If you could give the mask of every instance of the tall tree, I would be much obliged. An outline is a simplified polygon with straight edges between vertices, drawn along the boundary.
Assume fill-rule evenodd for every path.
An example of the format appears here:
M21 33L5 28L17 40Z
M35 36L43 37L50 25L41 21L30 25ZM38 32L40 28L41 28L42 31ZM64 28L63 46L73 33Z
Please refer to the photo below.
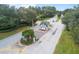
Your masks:
M73 10L71 12L70 10L66 12L64 16L63 23L66 24L66 29L70 31L72 33L72 37L73 37L75 42L78 43L79 43L79 7L75 7L77 8L73 8Z

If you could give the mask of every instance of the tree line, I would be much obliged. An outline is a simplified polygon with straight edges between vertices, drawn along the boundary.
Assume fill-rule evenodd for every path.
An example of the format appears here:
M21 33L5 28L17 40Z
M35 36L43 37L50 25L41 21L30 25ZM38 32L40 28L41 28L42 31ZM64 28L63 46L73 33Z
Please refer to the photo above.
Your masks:
M55 15L56 15L57 12L55 7L49 6L48 6L38 7L40 6L36 7L38 6L34 7L30 6L27 8L23 7L17 8L14 7L16 6L10 6L6 4L0 4L0 32L8 31L12 30L21 26L32 26L32 23L36 22L38 20L43 20L44 18L53 17Z
M76 44L77 42L79 45L79 5L78 5L76 6L75 6L71 9L67 9L63 11L64 17L62 20L65 25L66 23L66 30L70 32L71 32L71 34Z
M75 42L78 43L79 43L79 5L72 7L74 8L67 9L63 11L61 11L55 10L57 9L53 6L42 6L44 7L37 6L39 7L35 6L37 7L30 6L27 8L23 7L17 8L14 7L16 6L10 6L6 4L0 4L0 32L4 32L16 29L17 28L23 26L32 26L33 24L31 23L34 23L38 20L42 20L49 17L49 18L55 16L57 13L60 18L61 14L65 15L64 16L64 19L63 17L62 21L66 26L66 30L72 33L73 34L71 34L74 39Z

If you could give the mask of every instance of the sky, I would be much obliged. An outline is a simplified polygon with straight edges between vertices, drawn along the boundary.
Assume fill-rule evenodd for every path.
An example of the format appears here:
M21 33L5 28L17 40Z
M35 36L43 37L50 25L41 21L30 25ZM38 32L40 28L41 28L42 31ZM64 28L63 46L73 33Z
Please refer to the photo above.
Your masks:
M17 8L22 7L26 7L26 8L30 6L35 6L33 7L37 6L41 6L39 7L46 6L55 6L57 10L63 11L64 10L68 8L72 8L77 4L29 4L31 5L27 4L17 4L15 5L9 5L11 6L15 6Z

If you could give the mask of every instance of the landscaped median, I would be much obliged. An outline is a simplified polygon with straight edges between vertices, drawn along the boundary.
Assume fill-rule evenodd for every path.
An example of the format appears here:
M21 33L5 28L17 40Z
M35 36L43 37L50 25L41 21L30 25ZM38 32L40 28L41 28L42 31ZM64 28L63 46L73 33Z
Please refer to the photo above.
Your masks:
M79 46L75 44L75 43L71 35L71 32L64 30L62 34L58 44L57 45L55 49L55 52L53 53L58 54L75 54L79 53Z

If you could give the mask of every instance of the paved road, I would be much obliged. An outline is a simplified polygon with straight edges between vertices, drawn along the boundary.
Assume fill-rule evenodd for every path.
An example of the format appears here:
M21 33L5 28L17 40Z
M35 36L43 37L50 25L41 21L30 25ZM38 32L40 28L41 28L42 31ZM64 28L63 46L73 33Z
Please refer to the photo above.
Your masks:
M2 40L0 40L0 48L3 48L9 45L11 45L15 43L19 40L20 40L22 36L22 32L18 32L20 33L17 33L6 38ZM44 35L45 33L46 32L37 31L39 28L39 26L35 26L34 28L35 32L35 36L36 35L38 39Z
M31 45L27 47L27 45L24 49L24 52L22 53L38 53L36 54L43 53L53 53L57 43L64 28L64 25L59 22L55 22L51 25L53 25L53 28L51 30L41 37L39 41L34 44ZM0 41L0 48L5 47L12 44L16 43L17 41L21 39L21 33L22 32L18 33L9 37L4 39L5 40ZM56 20L56 17L50 19L51 21ZM17 53L15 52L8 52L11 53ZM5 52L4 51L4 53L5 53Z
M0 48L3 48L9 45L11 45L15 43L16 42L21 39L21 34L23 33L20 32L18 33L13 35L6 38L2 40L0 40Z
M25 51L27 52L25 53L32 54L42 54L40 53L45 54L49 54L54 52L56 45L57 44L61 34L64 28L64 25L58 22L59 23L55 23L54 27L51 29L53 30L51 30L47 33L35 44L28 47L26 47ZM54 34L52 33L55 32Z

